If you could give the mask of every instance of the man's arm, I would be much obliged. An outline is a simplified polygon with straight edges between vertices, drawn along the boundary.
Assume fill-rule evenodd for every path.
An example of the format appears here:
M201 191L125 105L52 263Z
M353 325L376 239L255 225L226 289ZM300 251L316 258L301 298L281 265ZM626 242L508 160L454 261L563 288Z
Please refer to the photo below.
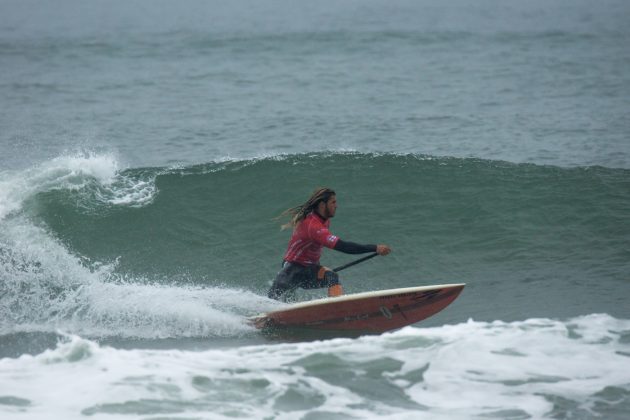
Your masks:
M344 253L351 254L359 254L371 252L377 252L377 245L364 245L342 240L343 239L338 239L333 249Z

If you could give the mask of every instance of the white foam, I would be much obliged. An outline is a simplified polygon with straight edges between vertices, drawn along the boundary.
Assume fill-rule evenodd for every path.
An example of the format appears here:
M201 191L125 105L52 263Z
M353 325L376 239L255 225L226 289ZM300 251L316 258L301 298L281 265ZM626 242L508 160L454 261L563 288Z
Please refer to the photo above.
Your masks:
M115 183L108 188L104 189L105 193L97 194L102 201L115 205L119 205L133 207L141 207L151 203L157 194L157 190L154 179L147 180L137 179L133 179L126 176L119 176Z
M0 405L0 412L18 418L36 418L44 413L56 418L78 418L81 412L95 415L142 406L158 407L162 404L173 411L156 412L173 417L227 418L237 412L248 418L300 418L315 410L360 418L445 419L465 419L481 417L547 418L551 415L554 399L571 400L580 411L598 416L595 403L601 400L596 394L608 387L630 388L630 343L620 337L630 331L630 320L619 320L606 315L590 315L563 322L545 319L535 319L519 322L475 322L425 329L409 327L393 333L362 338L228 348L204 351L168 350L116 350L71 335L56 348L39 355L0 360L0 396L9 395L31 401L31 405L20 411ZM409 403L399 403L403 395Z
M470 322L462 325L427 331L428 335L442 340L447 346L440 346L439 351L426 353L406 365L407 371L429 363L431 368L425 376L427 384L415 384L409 388L409 394L419 403L429 405L443 412L450 411L464 416L472 407L480 414L489 414L503 410L517 410L527 413L535 418L541 418L552 409L552 405L543 395L553 395L580 401L609 385L624 385L630 382L630 370L620 371L619 367L624 363L630 367L628 359L615 353L621 347L618 342L614 345L591 346L590 340L584 338L576 339L571 338L566 324L558 321L533 319L524 322L508 323L499 322L489 323ZM595 335L602 322L608 325L624 324L626 331L630 326L630 322L615 320L607 316L594 315L577 319L573 322ZM593 360L603 361L594 364Z

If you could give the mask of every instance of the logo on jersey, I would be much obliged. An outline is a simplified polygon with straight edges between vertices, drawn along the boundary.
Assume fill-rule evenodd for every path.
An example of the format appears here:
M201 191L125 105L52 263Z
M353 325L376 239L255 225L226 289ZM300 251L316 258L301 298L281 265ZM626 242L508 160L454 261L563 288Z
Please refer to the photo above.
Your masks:
M330 235L327 237L327 241L330 243L332 243L336 241L337 239L338 238L334 235Z

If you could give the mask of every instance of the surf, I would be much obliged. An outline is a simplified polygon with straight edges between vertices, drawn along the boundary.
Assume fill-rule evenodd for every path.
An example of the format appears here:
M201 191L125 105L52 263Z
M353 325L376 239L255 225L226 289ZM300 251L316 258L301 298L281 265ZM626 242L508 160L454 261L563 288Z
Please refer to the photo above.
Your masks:
M48 416L73 417L78 413L85 415L201 415L261 417L339 414L352 417L441 418L499 417L503 418L594 417L618 418L630 404L628 363L630 355L628 340L630 321L603 314L592 314L563 320L536 318L512 322L482 322L473 320L429 328L408 327L392 333L349 339L267 344L191 351L183 349L119 349L74 335L64 335L55 347L34 355L0 359L0 412L13 418L36 418L44 406ZM82 370L81 380L66 380L77 369ZM49 389L57 390L52 398Z

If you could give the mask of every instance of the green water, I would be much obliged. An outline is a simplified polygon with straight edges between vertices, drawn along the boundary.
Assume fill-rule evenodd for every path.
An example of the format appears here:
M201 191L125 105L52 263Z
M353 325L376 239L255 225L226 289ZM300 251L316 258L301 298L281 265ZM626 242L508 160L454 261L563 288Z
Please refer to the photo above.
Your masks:
M280 230L281 220L273 220L285 209L304 201L314 187L325 184L338 191L339 209L331 230L344 239L367 243L390 243L394 254L351 268L342 275L347 291L359 291L442 282L466 282L469 301L486 299L491 305L479 303L459 308L475 317L519 319L531 313L563 316L602 311L620 316L628 315L628 307L620 301L619 287L627 287L627 274L630 267L628 208L630 193L630 173L624 169L590 168L563 168L472 159L441 158L407 155L345 153L298 155L249 161L199 165L177 169L136 169L123 172L122 177L154 181L156 191L150 203L143 206L115 206L103 200L96 181L78 190L54 190L34 196L27 210L75 253L91 261L116 262L116 273L125 278L141 278L164 283L240 287L263 295L278 269L290 232ZM350 260L352 256L326 251L322 262L333 267Z

